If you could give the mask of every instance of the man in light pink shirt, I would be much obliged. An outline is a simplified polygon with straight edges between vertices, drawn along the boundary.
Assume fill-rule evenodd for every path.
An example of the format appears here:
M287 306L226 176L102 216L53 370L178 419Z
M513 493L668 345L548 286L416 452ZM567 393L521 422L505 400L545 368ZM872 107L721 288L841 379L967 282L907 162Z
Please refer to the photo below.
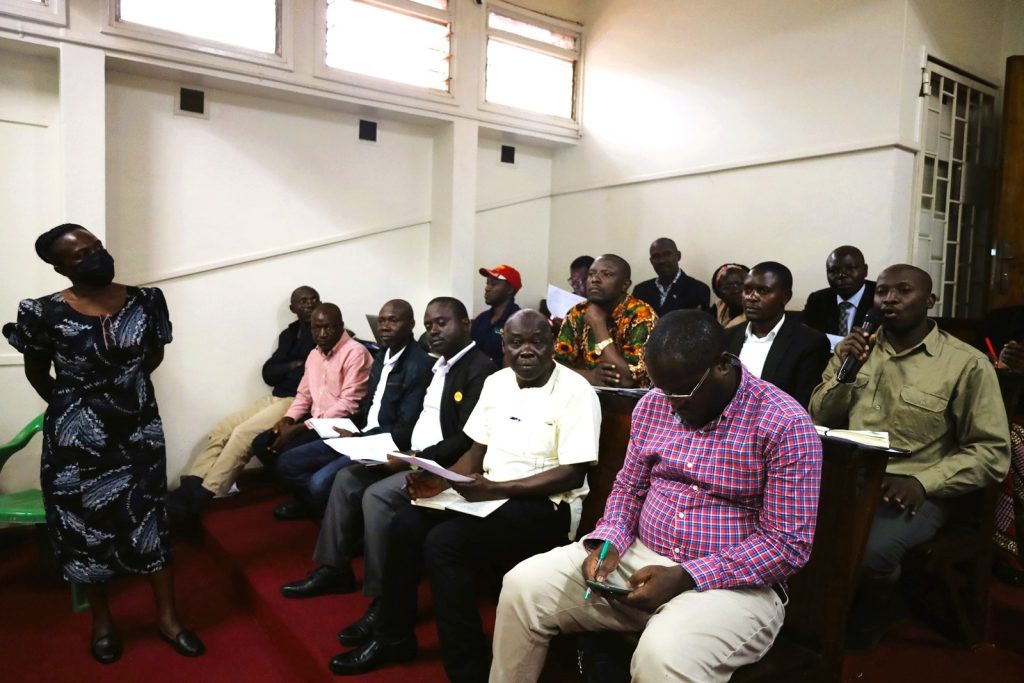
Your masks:
M272 464L282 452L320 437L306 423L309 418L347 417L354 412L367 389L372 357L362 345L345 332L341 311L335 304L323 303L314 310L310 319L311 330L316 346L309 354L305 362L304 373L295 398L285 415L273 428L255 438L252 451L266 464Z

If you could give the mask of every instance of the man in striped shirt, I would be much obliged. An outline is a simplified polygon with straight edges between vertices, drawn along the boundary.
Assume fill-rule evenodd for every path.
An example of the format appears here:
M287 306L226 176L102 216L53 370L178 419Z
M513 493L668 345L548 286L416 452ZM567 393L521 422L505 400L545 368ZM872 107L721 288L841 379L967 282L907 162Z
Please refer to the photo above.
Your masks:
M664 317L655 328L647 347L647 368L655 388L639 402L633 414L631 438L625 459L596 529L582 541L527 559L506 575L498 609L490 681L536 681L543 666L549 640L557 633L604 630L644 630L630 667L633 680L727 680L737 667L759 660L771 646L784 618L785 581L808 561L815 526L821 463L821 443L807 414L788 394L750 374L735 357L725 353L725 332L709 314L696 311L676 311ZM586 578L635 589L624 597L597 590L585 600ZM598 559L607 540L603 563Z

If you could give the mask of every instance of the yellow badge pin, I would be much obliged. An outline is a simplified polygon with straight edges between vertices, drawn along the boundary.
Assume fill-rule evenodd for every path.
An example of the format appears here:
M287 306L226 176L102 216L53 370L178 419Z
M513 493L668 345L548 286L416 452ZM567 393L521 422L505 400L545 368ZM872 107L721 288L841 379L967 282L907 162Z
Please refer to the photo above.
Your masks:
M458 403L462 401L463 397L463 395L461 391L456 391L453 397L455 402Z

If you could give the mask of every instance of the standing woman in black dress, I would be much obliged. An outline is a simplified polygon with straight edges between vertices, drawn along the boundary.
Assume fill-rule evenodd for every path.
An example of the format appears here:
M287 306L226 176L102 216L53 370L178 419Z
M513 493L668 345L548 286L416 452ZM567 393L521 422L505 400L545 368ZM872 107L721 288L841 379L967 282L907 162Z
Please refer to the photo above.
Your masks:
M82 584L93 612L91 647L93 658L107 664L120 658L122 647L108 605L107 584L113 577L148 574L159 613L159 634L183 656L200 656L205 650L200 638L182 626L175 607L166 510L166 465L164 436L150 376L163 359L163 346L171 341L171 327L164 297L158 288L137 288L114 283L114 261L98 239L82 226L64 223L41 235L34 245L39 256L72 282L68 289L40 298L20 302L17 323L3 328L8 341L24 355L26 378L47 404L41 464L41 480L49 537L66 579Z

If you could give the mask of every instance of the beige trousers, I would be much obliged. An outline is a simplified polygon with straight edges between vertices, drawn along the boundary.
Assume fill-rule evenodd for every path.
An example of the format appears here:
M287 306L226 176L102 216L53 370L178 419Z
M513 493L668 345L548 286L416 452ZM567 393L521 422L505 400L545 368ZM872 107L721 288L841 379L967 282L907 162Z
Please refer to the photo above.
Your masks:
M653 681L727 681L736 668L759 660L771 646L785 618L783 602L769 586L684 592L663 605L653 615L627 606L594 592L585 602L582 566L588 551L578 542L526 559L505 575L497 611L490 683L536 682L543 667L550 639L560 633L610 630L643 632L630 666L632 681L642 683ZM672 566L673 562L636 541L625 554L618 569L607 577L610 583L625 584L628 576L646 565Z
M193 463L189 475L203 478L203 487L217 495L226 494L249 459L252 442L257 435L273 427L285 414L293 401L293 397L278 397L266 395L217 423L208 435L206 446Z

